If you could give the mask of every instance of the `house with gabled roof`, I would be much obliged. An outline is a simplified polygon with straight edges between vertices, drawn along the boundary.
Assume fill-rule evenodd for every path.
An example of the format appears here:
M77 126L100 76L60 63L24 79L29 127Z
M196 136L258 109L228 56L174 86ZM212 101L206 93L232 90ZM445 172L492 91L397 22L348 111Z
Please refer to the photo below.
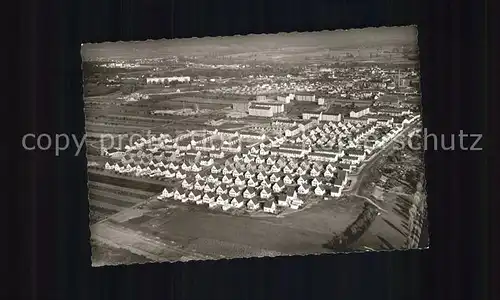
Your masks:
M216 201L218 205L225 205L229 204L230 197L226 194L222 194L217 197Z
M295 170L295 174L302 176L307 174L308 170L309 169L302 166L300 166Z
M314 193L319 196L323 196L326 192L326 190L324 186L322 185L317 185L314 190Z
M214 193L210 192L209 193L205 193L203 197L203 199L202 197L204 203L210 203L215 201L215 197L216 198Z
M247 179L249 179L255 176L255 174L251 171L249 170L244 173L244 177Z
M282 174L280 173L273 173L269 176L269 181L270 179L271 183L274 183L280 181L282 177Z
M232 176L235 177L235 178L244 174L244 172L237 169L234 169L232 173Z
M274 165L276 162L276 158L272 156L269 156L266 161L266 164L272 166L270 165Z
M216 187L215 186L213 183L207 183L206 185L205 183L204 192L206 193L211 192L215 192Z
M245 206L247 200L245 198L241 196L236 196L238 197L233 198L230 203L234 208L241 208Z
M277 164L273 164L275 165L272 165L271 170L271 172L278 173L276 172L281 172L281 166L280 168Z
M170 171L172 170L168 169L162 174L167 178L172 178L176 176L176 172L174 171Z
M241 194L241 190L240 192L239 188L235 187L231 187L231 188L228 193L229 196L233 198L239 196Z
M217 195L226 194L228 193L228 189L226 185L224 184L221 185L216 188L216 191Z
M213 174L217 174L221 172L222 170L222 168L221 167L217 165L213 165L211 168L211 173Z
M251 200L250 198L246 204L247 208L251 210L256 210L260 209L260 203L256 198L252 198Z
M190 191L188 195L189 201L196 202L196 201L201 199L202 195L202 193L201 192L196 190L191 190L193 191Z
M191 165L185 162L183 162L182 166L181 164L181 169L185 171L191 171Z
M257 174L257 179L261 181L267 178L267 176L265 172L261 171Z
M261 192L260 193L260 197L264 199L268 199L272 197L272 190L268 188L263 188Z
M282 167L286 166L287 162L284 158L280 157L276 162L276 163L280 168L284 168Z
M174 189L169 187L165 187L162 192L158 197L159 199L168 198L172 198L174 195Z
M314 167L310 170L310 176L314 177L322 175L321 174L321 170L317 167L316 166Z
M190 179L186 178L182 181L181 186L185 189L192 189L193 185L193 184Z
M339 178L335 179L333 186L336 187L338 187L343 188L344 184L345 184L343 180Z
M316 177L312 179L311 184L314 187L318 186L323 184L322 180L320 178Z
M178 188L176 188L174 192L174 199L177 200L181 200L186 197L186 193L185 189L184 189L180 187Z
M273 214L277 212L277 210L276 203L272 200L270 200L265 202L263 207L264 211L265 212L269 213L273 213Z
M333 197L339 197L341 196L342 188L337 186L332 186L334 187L331 187L330 191L330 195Z
M263 188L271 188L272 184L267 178L263 180L260 183L260 187Z
M310 191L310 186L306 184L302 184L304 185L299 185L299 186L297 190L298 194L305 195L309 193Z
M287 207L289 206L289 202L286 195L284 194L280 194L278 197L278 206Z
M214 164L214 162L213 158L204 158L200 160L200 165L205 166L210 166Z
M239 186L242 186L246 184L246 179L242 176L240 175L235 178L234 183Z
M289 164L288 164L283 168L283 172L286 174L293 174L295 171L293 167Z
M259 155L264 156L266 156L270 154L270 152L268 148L261 148L259 151Z
M224 175L222 179L222 183L226 184L230 184L234 182L234 177L231 175L227 174L225 175Z
M260 156L258 156L255 158L255 162L257 165L262 164L266 162L266 159Z
M231 174L232 174L234 166L235 165L227 165L229 166L225 166L222 171L222 172L224 175Z
M291 187L289 187L286 191L286 197L288 201L291 201L297 198L297 192L295 188Z
M253 178L248 179L247 184L246 182L247 186L252 187L257 187L258 183L258 181L255 177L251 177Z
M297 184L301 185L308 184L309 180L309 178L307 176L303 175L301 176L299 176L299 177L296 182L297 182Z
M252 198L256 196L256 192L255 188L251 187L247 187L244 191L243 193L243 197L247 199L248 199Z
M334 170L330 169L331 168L326 168L324 172L323 171L323 176L327 178L333 178L335 174Z
M290 174L286 174L283 179L283 182L288 185L294 184L295 182L295 178L294 176Z
M203 191L205 186L205 182L198 180L197 180L194 185L194 189L197 190Z
M206 178L199 173L198 172L195 176L195 180L199 180L204 181L205 179Z
M195 163L191 165L191 171L194 172L200 172L202 169L200 165L199 167L199 165Z
M283 181L281 180L273 184L272 188L275 193L278 193L282 191L285 187L285 185Z
M212 183L216 181L217 181L217 176L212 173L211 174L210 173L206 179L207 182L211 182Z

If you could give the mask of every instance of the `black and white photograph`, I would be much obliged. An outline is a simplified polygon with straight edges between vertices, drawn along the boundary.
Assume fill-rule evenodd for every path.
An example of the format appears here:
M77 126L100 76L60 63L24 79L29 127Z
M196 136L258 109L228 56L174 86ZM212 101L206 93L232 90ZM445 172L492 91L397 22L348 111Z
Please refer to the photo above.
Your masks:
M429 248L424 155L425 148L420 87L418 27L402 26L329 31L281 33L85 44L81 45L87 157L89 213L93 266L146 263L362 252Z

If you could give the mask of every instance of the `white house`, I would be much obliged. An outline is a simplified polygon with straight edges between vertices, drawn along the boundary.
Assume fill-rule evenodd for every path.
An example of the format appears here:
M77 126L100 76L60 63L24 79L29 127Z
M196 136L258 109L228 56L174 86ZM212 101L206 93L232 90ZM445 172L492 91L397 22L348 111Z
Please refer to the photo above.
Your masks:
M342 190L342 188L337 186L337 187L335 186L331 188L330 192L331 196L336 197L340 197Z
M286 198L289 202L296 199L297 197L297 193L295 189L294 188L290 188L287 190L286 197Z
M282 194L280 194L278 198L278 204L279 206L288 207L289 205L289 200L288 200L286 195Z
M250 178L249 180L248 178L247 185L247 186L252 187L256 187L258 185L258 181L254 178Z
M213 165L211 169L211 173L213 174L217 174L221 172L221 170L222 170L220 166L214 165Z
M284 182L280 180L281 181L276 182L272 187L274 192L277 193L281 192L284 188L285 186Z
M160 196L159 195L160 199L166 198L170 198L174 196L174 190L173 190L169 188L164 188Z
M316 185L315 191L314 189L315 194L319 196L323 196L324 195L326 191L324 187L322 185L318 185L317 187Z
M174 176L178 179L185 179L187 175L179 170L176 172L176 176Z
M225 194L221 194L223 195L219 195L216 200L217 204L221 205L225 205L229 204L229 196Z
M210 203L215 201L215 194L210 192L209 193L205 193L203 197L203 202L206 203Z
M281 174L277 173L273 173L269 178L272 183L273 183L277 182L281 180Z
M186 178L182 181L181 186L185 189L192 189L193 187L193 183L188 179Z
M241 192L240 191L237 187L232 187L229 191L228 193L230 197L234 198L240 195Z
M264 205L264 212L271 213L276 213L276 203L274 201L270 200L271 201L266 201Z
M211 192L215 192L215 185L212 183L207 183L204 188L204 192L206 193Z
M298 188L298 194L306 195L307 194L310 192L310 188L309 186L304 184L305 185L300 185Z
M260 197L264 199L268 199L272 197L272 191L268 188L264 188L260 193Z
M297 184L302 185L307 184L308 182L308 178L305 176L300 176L297 180Z
M244 177L240 176L239 176L235 178L234 183L239 186L242 186L246 184L246 179Z
M181 200L185 198L186 197L186 193L184 189L182 188L177 188L174 192L174 199L177 200Z
M290 185L294 183L295 179L293 175L289 174L288 174L283 178L283 182L288 185Z
M190 201L195 202L201 199L201 195L202 195L200 191L194 190L189 193L188 197Z
M316 178L313 179L311 183L312 186L316 187L322 184L322 180L316 177Z
M260 186L263 188L270 188L272 184L268 179L263 179L265 180L261 181Z
M246 199L240 196L237 197L232 199L231 204L234 208L241 208L245 206L245 203Z
M247 199L248 199L252 198L256 196L256 192L255 188L251 187L247 187L243 193L243 197Z
M200 190L200 191L204 190L205 184L203 181L199 180L197 180L194 185L194 189L196 190Z
M251 210L256 210L260 209L260 203L254 198L253 198L249 200L246 205L247 205L247 208Z

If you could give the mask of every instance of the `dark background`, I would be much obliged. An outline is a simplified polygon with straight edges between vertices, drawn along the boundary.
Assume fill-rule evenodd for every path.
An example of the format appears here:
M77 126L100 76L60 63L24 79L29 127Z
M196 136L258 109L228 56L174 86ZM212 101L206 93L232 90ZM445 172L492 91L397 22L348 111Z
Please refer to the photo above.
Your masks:
M488 245L488 212L495 210L489 204L492 174L490 168L495 157L487 152L427 152L425 157L431 236L431 250L360 254L228 260L218 261L91 268L89 238L85 156L73 157L74 149L69 149L58 158L52 152L22 151L20 144L21 136L27 133L63 133L84 135L84 122L80 63L80 42L91 42L140 40L162 38L304 31L374 26L418 25L421 60L424 125L429 132L448 134L460 132L483 133L485 137L479 146L487 150L486 135L493 126L485 111L498 111L484 101L488 91L486 65L494 52L485 51L487 44L492 45L485 28L489 24L485 14L492 8L479 1L445 3L441 1L391 0L364 1L358 0L265 0L210 1L206 0L159 1L153 0L83 0L79 1L47 0L27 4L17 3L22 16L2 28L16 33L18 40L7 44L20 59L7 59L8 75L14 84L3 87L19 100L9 102L7 114L20 113L7 127L20 129L14 140L19 158L9 162L17 164L10 175L20 182L9 187L14 196L1 199L14 208L4 212L6 233L16 241L7 243L7 255L4 260L9 279L19 284L9 284L9 289L1 289L2 293L13 292L13 296L0 299L147 299L163 293L163 299L264 299L268 298L333 299L488 299L488 269L492 263Z

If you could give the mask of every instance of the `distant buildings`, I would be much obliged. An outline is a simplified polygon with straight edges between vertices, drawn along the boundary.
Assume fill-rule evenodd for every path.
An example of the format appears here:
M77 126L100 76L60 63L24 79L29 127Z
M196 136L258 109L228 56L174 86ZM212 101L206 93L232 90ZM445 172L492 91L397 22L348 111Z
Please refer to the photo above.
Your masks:
M188 76L175 76L171 77L154 77L146 78L146 83L149 84L163 84L167 83L178 82L187 83L191 81L191 78Z

